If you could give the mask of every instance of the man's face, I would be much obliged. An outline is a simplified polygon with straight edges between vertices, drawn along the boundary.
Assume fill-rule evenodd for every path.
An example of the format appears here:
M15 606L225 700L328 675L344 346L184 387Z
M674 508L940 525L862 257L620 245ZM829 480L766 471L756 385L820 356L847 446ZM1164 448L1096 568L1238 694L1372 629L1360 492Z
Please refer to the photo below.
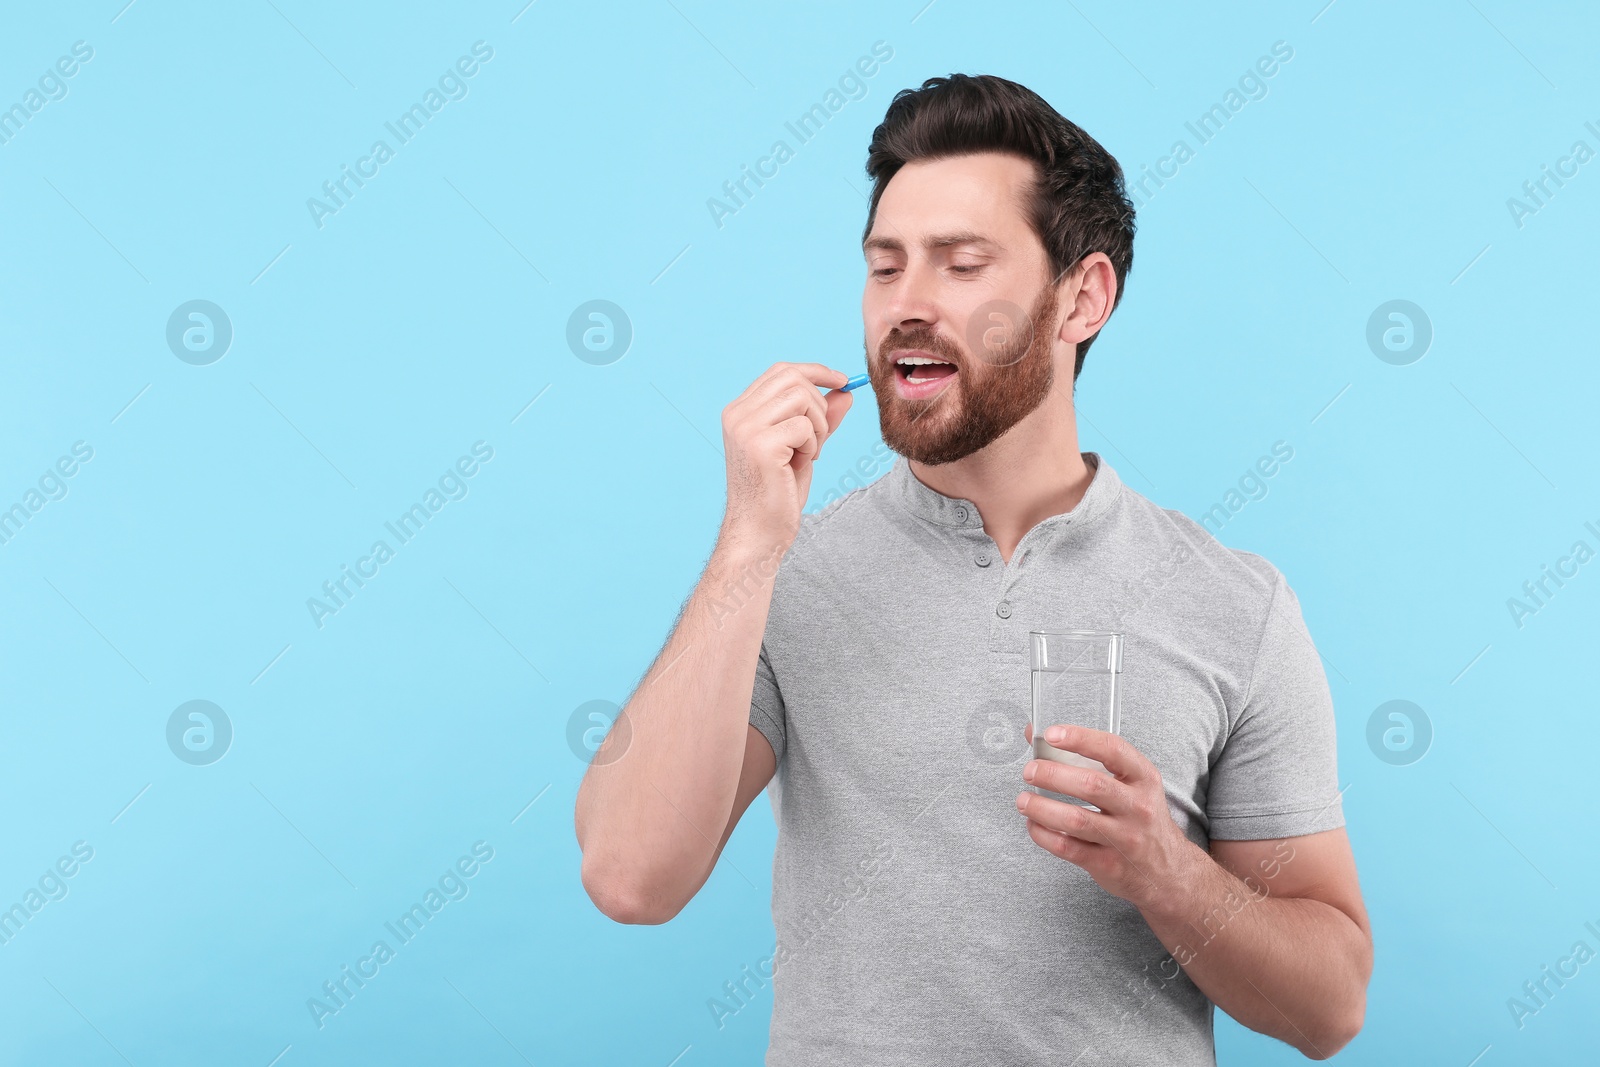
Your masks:
M931 465L954 462L987 446L1040 406L1054 385L1057 347L1066 354L1065 380L1071 380L1073 345L1057 341L1058 296L1043 247L1024 216L1025 199L1034 172L1032 163L1003 153L986 153L905 165L885 188L865 250L868 273L862 305L868 368L879 406L882 436L889 447L909 459ZM907 357L940 360L949 366L903 366L896 362Z

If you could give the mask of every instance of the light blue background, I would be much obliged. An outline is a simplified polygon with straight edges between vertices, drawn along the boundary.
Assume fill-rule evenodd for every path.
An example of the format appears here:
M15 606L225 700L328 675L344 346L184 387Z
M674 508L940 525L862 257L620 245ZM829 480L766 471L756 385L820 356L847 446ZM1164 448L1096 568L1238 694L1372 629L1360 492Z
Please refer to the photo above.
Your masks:
M1527 1063L1592 1058L1600 963L1590 964L1519 1031L1506 1002L1600 923L1594 655L1600 564L1590 563L1519 629L1505 603L1596 525L1594 286L1600 162L1591 162L1520 228L1505 203L1600 123L1594 9L1488 0L1211 5L897 3L758 6L674 0L605 8L556 0L339 8L293 0L219 5L111 1L13 7L0 38L0 106L9 106L80 39L95 55L0 151L0 508L15 503L79 439L95 454L0 550L4 604L1 906L18 899L79 839L95 854L0 952L0 1062L85 1064L606 1063L750 1064L766 1047L770 991L718 1030L706 1000L770 949L770 809L757 802L698 898L663 928L615 926L584 895L570 816L584 764L567 745L568 716L588 700L623 702L659 647L712 546L725 493L719 413L758 372L780 358L860 370L865 145L894 91L952 71L1001 74L1027 84L1099 138L1135 177L1281 39L1295 56L1143 209L1127 298L1088 358L1079 387L1084 436L1139 493L1198 518L1280 439L1296 454L1219 535L1276 563L1297 591L1339 709L1340 782L1377 945L1366 1025L1345 1062ZM480 439L495 457L320 630L305 604ZM495 858L321 1030L305 1006L480 839ZM479 39L494 58L320 230L305 205ZM716 227L705 204L881 39L894 58L735 215ZM579 361L564 340L569 314L590 299L614 300L633 322L631 350L607 367ZM167 717L189 699L216 701L236 731L225 759L192 767L167 748ZM167 317L192 298L224 307L236 335L224 359L194 367L167 349ZM1367 745L1368 716L1391 698L1417 702L1436 731L1425 759L1394 767ZM1390 366L1364 340L1369 314L1391 298L1421 305L1435 336L1420 362ZM819 462L811 507L880 441L867 389ZM1234 1064L1298 1063L1298 1053L1218 1016L1219 1059ZM1022 972L1004 996L1020 1010L1040 995Z

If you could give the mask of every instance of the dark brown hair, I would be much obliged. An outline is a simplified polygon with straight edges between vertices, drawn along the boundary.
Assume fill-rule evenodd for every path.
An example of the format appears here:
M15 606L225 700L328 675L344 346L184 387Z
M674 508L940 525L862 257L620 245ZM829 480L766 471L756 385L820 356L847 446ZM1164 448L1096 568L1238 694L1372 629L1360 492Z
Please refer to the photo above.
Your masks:
M1057 281L1089 254L1102 251L1110 259L1118 285L1113 308L1121 300L1132 261L1135 211L1126 193L1121 166L1099 143L1028 88L997 76L955 74L927 79L920 89L903 89L895 95L870 142L866 171L874 184L863 241L870 234L880 198L891 179L905 163L989 151L1009 152L1036 163L1029 221L1048 253L1053 281ZM1074 382L1081 371L1086 352L1097 333L1077 345Z

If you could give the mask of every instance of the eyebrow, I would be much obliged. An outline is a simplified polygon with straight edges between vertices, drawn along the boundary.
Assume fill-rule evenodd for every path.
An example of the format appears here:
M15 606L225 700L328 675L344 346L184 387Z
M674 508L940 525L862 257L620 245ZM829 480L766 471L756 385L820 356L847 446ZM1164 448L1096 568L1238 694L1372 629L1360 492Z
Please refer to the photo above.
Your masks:
M1002 250L1002 246L990 239L974 231L956 231L929 235L923 242L924 247L930 250L968 244L979 246L985 250L998 252ZM905 248L903 242L896 238L887 236L875 236L863 241L863 252L877 249L904 252Z

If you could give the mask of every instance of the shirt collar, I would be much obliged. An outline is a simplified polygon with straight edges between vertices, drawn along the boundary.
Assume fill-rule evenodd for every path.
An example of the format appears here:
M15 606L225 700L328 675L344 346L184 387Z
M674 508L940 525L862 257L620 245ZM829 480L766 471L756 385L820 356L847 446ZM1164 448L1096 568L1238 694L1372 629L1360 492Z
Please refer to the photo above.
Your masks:
M887 477L891 493L897 502L913 515L939 525L962 528L982 528L983 520L976 505L970 500L946 496L921 482L912 471L906 458L898 455ZM1082 452L1082 456L1093 472L1091 481L1082 498L1070 511L1047 517L1039 525L1058 524L1076 527L1085 525L1109 510L1118 498L1122 483L1116 472L1097 452Z

